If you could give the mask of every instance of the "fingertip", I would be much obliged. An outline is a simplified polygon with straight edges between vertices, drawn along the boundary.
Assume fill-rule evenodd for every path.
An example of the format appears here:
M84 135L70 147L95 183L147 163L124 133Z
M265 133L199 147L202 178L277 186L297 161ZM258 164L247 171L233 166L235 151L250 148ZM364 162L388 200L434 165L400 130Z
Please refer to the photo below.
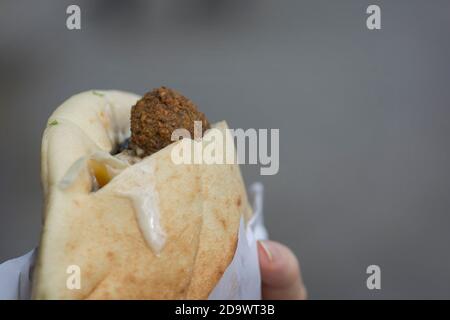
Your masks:
M276 287L281 287L287 285L300 278L300 267L297 259L290 249L279 243L272 241L263 241L259 242L260 264L263 283Z
M263 297L271 299L302 299L306 298L306 290L302 282L299 262L293 252L287 247L279 243L272 241L260 241L258 245L263 292Z

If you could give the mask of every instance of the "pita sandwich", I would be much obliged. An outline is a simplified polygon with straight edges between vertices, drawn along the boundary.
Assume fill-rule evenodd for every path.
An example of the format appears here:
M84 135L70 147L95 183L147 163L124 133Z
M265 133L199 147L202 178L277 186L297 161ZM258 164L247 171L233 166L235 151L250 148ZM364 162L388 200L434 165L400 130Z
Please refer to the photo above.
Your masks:
M233 258L236 248L241 217L248 221L251 213L238 164L175 164L171 157L172 151L191 139L182 139L139 161L128 161L112 154L114 149L130 135L130 109L140 97L134 94L120 91L89 91L73 96L63 103L50 117L42 139L41 169L45 203L41 240L33 277L32 295L33 299L207 299ZM225 121L212 125L216 132L229 135ZM211 129L200 143L205 144Z

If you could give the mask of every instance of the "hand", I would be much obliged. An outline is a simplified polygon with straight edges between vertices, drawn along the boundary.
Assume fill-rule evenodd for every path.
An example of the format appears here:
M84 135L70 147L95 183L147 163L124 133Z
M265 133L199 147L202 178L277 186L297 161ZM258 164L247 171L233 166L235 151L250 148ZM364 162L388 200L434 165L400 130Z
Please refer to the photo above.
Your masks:
M259 259L262 281L262 298L268 300L305 300L307 297L307 292L302 280L299 263L296 257L290 249L278 242L268 241L258 241Z

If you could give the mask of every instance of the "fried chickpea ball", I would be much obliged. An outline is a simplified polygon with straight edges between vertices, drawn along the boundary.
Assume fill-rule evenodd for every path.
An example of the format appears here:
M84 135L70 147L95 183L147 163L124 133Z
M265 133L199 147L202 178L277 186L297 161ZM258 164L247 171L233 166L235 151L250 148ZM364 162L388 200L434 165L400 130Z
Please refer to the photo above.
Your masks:
M210 128L210 124L203 113L199 111L194 103L179 93L163 86L145 94L132 108L131 113L131 140L130 147L135 150L138 155L144 157L156 152L172 143L171 136L173 131L177 129L183 128L189 131L193 139L194 137L194 121L202 121L202 135L206 130Z

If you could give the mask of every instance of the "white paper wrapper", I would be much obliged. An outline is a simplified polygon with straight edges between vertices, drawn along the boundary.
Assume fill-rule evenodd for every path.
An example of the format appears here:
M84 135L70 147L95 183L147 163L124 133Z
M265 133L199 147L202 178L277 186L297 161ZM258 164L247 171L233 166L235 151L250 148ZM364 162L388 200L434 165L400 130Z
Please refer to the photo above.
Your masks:
M225 271L223 276L211 293L209 299L216 300L220 299L227 300L252 299L261 299L261 281L258 256L257 240L267 239L267 232L264 226L263 217L263 185L260 183L254 183L249 190L249 196L253 206L254 215L247 225L241 220L239 231L238 243L235 255L231 263ZM25 300L30 299L31 283L32 270L36 256L36 248L25 255L18 258L7 261L0 265L0 299L17 300Z

